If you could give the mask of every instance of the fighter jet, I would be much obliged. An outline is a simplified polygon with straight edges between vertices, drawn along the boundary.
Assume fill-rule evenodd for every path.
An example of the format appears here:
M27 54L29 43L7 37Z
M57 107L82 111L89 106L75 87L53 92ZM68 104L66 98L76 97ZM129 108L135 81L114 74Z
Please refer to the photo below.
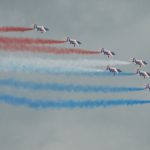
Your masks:
M109 50L102 48L100 51L100 53L104 53L103 54L108 56L109 57L107 58L112 57L116 54L115 53Z
M150 73L145 71L140 71L138 68L136 74L137 74L144 77L145 80L146 76L148 79L150 77Z
M135 64L141 66L139 67L147 65L147 62L144 61L139 59L133 58L132 57L132 62L135 63Z
M70 39L70 37L67 37L66 41L69 42L69 43L74 45L74 48L77 44L77 46L81 45L81 42L75 39Z
M106 70L110 70L108 71L113 72L114 75L119 73L122 72L121 70L114 67L107 66Z
M38 24L33 24L33 29L42 33L45 32L47 32L49 29L47 27L36 25Z

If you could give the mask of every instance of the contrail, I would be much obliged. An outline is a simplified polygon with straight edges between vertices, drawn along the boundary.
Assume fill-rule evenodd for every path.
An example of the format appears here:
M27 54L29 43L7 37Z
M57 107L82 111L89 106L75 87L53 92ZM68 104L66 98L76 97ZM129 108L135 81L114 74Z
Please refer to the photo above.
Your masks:
M29 107L35 109L44 109L53 108L57 109L64 108L68 109L79 108L89 108L87 109L103 107L106 108L106 107L121 106L130 106L137 105L150 104L150 100L145 100L121 99L102 100L102 99L93 100L89 99L85 100L76 100L72 99L66 100L34 100L29 98L21 97L15 97L10 95L0 94L0 102L16 106L24 106Z
M40 39L28 38L24 38L10 37L2 37L1 35L0 39L0 43L5 44L11 44L9 43L14 44L59 44L64 43L67 41L60 40L46 39Z
M0 32L23 32L33 30L33 28L23 27L15 27L9 26L11 27L7 27L3 26L5 27L0 27Z
M94 54L95 55L100 53L98 51L88 50L79 49L67 48L60 48L45 46L43 46L39 45L41 46L35 45L37 46L32 45L20 44L15 44L7 43L9 44L1 43L0 44L0 50L15 51L25 51L36 52L56 54L58 55L63 54L73 54L88 55L92 55Z
M92 92L112 93L129 92L133 92L140 91L144 90L144 88L134 87L122 87L106 86L102 86L80 85L71 84L55 83L40 83L25 81L20 81L13 79L0 79L0 85L9 86L18 88L22 88L32 90L48 90L64 92L64 91L69 92L83 92L87 93Z

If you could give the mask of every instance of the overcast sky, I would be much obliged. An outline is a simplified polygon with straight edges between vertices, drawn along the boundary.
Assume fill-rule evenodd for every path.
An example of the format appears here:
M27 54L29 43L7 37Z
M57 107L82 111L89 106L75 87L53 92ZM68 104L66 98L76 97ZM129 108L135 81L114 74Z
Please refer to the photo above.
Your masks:
M141 1L137 0L83 0L13 0L0 0L0 26L21 26L30 27L34 23L46 26L51 30L45 34L41 34L34 31L23 33L1 33L1 35L25 37L45 38L56 39L63 39L67 36L79 39L83 43L80 48L94 50L102 47L111 49L117 53L114 59L126 61L130 61L132 57L142 58L149 63L143 70L150 71L150 10L150 1L146 0ZM99 150L148 150L150 146L150 136L149 132L150 126L150 118L149 120L150 109L150 105L136 106L126 106L105 108L87 109L58 109L36 110L25 107L13 106L0 103L0 149L5 150L47 150L51 149L56 150L92 150L90 149ZM12 77L24 80L47 82L77 83L97 85L128 86L134 86L143 87L145 83L150 83L148 79L143 79L137 76L127 77L110 77L104 78L92 77L77 77L55 76L43 74L27 74L7 73L1 72L0 78L7 78ZM32 98L51 98L56 99L60 98L87 99L91 98L104 99L126 98L129 99L150 99L149 92L145 91L119 94L86 93L48 92L35 92L26 90L0 86L0 92L12 94L18 96L26 96ZM125 71L130 72L135 71L137 67L132 65L122 67ZM87 59L108 59L104 56L88 56ZM75 58L83 59L82 56L75 56ZM67 58L72 60L73 56L66 56ZM62 60L62 56L56 56ZM69 46L67 44L63 46ZM54 56L48 56L52 58Z

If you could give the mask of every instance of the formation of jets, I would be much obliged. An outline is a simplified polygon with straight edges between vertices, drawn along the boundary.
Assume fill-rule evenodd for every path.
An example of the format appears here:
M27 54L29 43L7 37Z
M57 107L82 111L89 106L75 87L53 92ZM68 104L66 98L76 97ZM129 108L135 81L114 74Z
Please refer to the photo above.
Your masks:
M148 64L146 61L140 59L132 58L132 62L136 64L137 65L139 65L140 69L143 65L143 67ZM137 68L136 74L143 77L145 78L143 79L148 78L150 77L150 73L149 72L138 69ZM146 84L145 87L146 90L147 88L150 92L150 84Z
M104 54L105 55L109 58L115 56L116 54L116 53L110 50L103 48L101 48L99 52L100 54ZM49 31L49 29L47 27L38 25L37 24L33 24L33 29L39 32L43 33ZM143 67L148 64L147 62L141 59L132 58L132 62L137 65L141 68L143 65ZM82 43L79 41L75 39L70 39L72 38L68 37L64 40L75 47L76 46L80 46ZM115 75L123 71L119 69L112 66L107 66L106 70L108 70L108 71L113 73ZM137 73L139 76L143 76L145 78L143 79L148 78L150 77L150 73L148 72L137 69L136 75ZM147 88L150 92L150 84L146 84L145 87L146 90Z
M42 25L42 26L35 24L33 24L33 29L39 32L43 33L48 31L50 30L46 27ZM75 39L70 39L72 38L68 37L66 38L66 42L68 42L74 46L75 47L76 46L80 46L82 43L79 41Z
M146 66L148 63L145 61L141 59L132 58L132 62L136 65L138 65L140 68ZM102 53L108 57L109 58L114 56L115 54L116 56L115 52L114 52L110 50L104 49L106 48L101 48L100 51L100 53ZM149 72L138 69L137 68L136 74L143 77L145 80L145 78L149 78L150 77L150 73ZM111 66L107 66L106 70L108 70L108 71L113 73L113 75L115 75L123 71L115 67ZM147 88L150 92L150 84L146 84L145 87L146 90Z

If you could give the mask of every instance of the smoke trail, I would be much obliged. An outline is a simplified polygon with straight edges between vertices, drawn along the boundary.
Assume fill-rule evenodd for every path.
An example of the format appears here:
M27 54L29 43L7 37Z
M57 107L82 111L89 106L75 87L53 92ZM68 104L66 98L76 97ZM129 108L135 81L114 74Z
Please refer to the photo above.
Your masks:
M101 99L95 100L72 100L74 99L66 100L33 100L28 98L22 97L15 97L10 95L0 94L0 102L16 106L25 106L36 109L56 108L58 109L61 108L67 108L71 109L76 108L89 108L87 109L94 108L104 107L117 106L131 106L135 105L150 104L150 100L128 100L124 99L108 100L99 100Z
M101 69L95 69L88 67L85 66L81 64L81 66L73 66L72 68L71 64L64 66L65 62L62 61L62 65L60 62L60 65L58 64L47 63L50 61L45 60L45 63L43 58L43 61L36 61L36 59L34 59L31 61L27 59L25 60L27 61L21 60L23 61L17 61L17 59L14 61L8 59L5 60L1 59L1 64L0 71L4 71L6 72L10 71L17 72L31 72L44 73L54 75L62 75L71 76L69 75L78 76L91 76L91 77L95 76L100 77L100 76L104 77L108 77L112 76L113 77L114 75L111 73ZM120 72L122 73L120 73L116 75L115 76L132 76L136 74L134 73ZM69 60L68 63L69 64Z
M104 86L99 86L81 85L68 84L54 83L39 83L24 81L18 81L14 79L1 79L0 81L0 85L10 86L20 88L35 90L46 90L59 91L64 92L62 91L71 92L97 92L108 93L113 92L111 93L127 92L131 92L144 90L144 88L132 87L122 87Z
M73 75L75 75L73 74L79 75L85 72L86 73L94 71L94 69L88 68L84 68L84 66L75 66L71 67L71 64L67 66L64 66L65 63L68 63L62 61L62 64L56 64L58 63L54 64L48 62L54 62L52 61L44 61L46 62L41 61L37 61L33 59L31 62L27 60L25 61L22 60L22 62L15 60L17 61L6 61L2 59L1 62L1 64L0 71L7 72L11 72L9 71L16 72L35 72L39 73L56 74ZM99 69L99 71L103 71L101 70ZM33 60L33 64L32 62ZM69 63L69 61L67 62Z
M97 69L103 66L112 65L126 65L130 64L129 62L117 60L102 60L96 59L98 60L88 59L66 60L60 59L49 59L49 57L48 56L39 58L31 55L29 56L25 56L25 54L21 55L19 55L15 54L15 56L11 55L12 56L5 56L5 54L1 54L0 59L1 64L0 65L0 71L4 71L23 72L36 72L41 73L56 74L73 75L77 75L96 76L114 76L113 74L104 70L100 69ZM123 72L117 75L122 76L130 76L136 74L134 73L123 73Z
M5 44L10 44L8 43L15 44L59 44L64 43L67 41L58 40L44 39L39 39L27 38L23 38L9 37L0 37L0 43Z
M11 27L0 27L0 32L21 32L33 30L33 28L21 27L13 27L9 26Z
M22 66L29 66L43 68L43 67L52 68L68 68L66 67L75 68L81 68L83 69L88 68L89 71L91 68L91 71L100 70L99 68L103 66L112 65L129 65L130 63L125 61L115 60L109 60L91 59L74 59L76 60L70 59L51 59L47 56L42 57L42 56L39 58L32 55L26 56L25 54L21 55L19 55L15 54L15 56L11 55L9 56L8 54L6 55L1 54L0 57L1 63L1 67L2 65L4 69L5 68L9 66L11 66L10 67L14 65L18 67L19 68Z
M37 46L22 44L13 44L9 43L9 44L0 43L0 48L1 50L16 51L23 51L38 52L48 53L55 54L75 54L86 55L99 54L99 52L97 51L87 50L77 49L58 48L46 46Z
M108 72L105 71L100 69L98 70L88 68L84 68L66 67L60 68L62 67L48 67L48 65L42 66L41 63L39 67L38 64L33 65L20 63L21 64L12 62L12 64L6 64L2 63L0 69L0 71L8 72L12 71L13 72L22 72L31 73L29 72L44 73L53 75L57 75L74 76L87 76L94 77L92 76L101 77L108 77L125 76L132 76L136 74L134 73L130 73L124 72L124 73L122 72L114 76L112 73Z

